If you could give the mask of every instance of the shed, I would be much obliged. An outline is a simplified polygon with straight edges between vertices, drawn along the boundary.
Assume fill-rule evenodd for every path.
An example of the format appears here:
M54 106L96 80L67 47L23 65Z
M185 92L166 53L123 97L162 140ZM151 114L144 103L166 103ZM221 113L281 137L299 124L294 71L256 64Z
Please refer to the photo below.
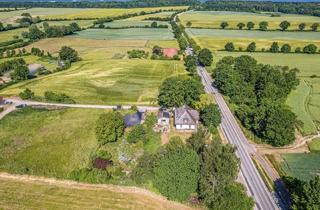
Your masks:
M165 109L160 109L157 115L158 120L158 124L161 125L169 125L170 115L169 111Z
M171 58L178 54L178 49L174 48L162 48L162 52L164 56Z
M30 64L28 65L29 75L30 75L34 76L38 71L39 69L43 67L41 64L33 63L34 64Z
M139 111L133 114L129 114L124 116L124 120L125 124L126 127L130 127L141 124L144 122L145 118L145 112Z

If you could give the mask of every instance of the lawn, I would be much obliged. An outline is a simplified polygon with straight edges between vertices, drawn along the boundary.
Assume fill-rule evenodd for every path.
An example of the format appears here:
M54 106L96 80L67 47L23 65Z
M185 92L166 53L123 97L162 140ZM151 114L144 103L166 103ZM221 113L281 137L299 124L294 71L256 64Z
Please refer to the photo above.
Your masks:
M54 177L65 177L73 170L87 166L91 152L96 148L97 144L94 132L95 122L102 110L86 109L69 109L48 111L44 110L36 110L28 108L14 112L8 115L0 121L0 154L0 170L16 173L24 173L31 174Z
M301 71L298 74L301 80L300 85L289 96L287 103L292 109L297 116L304 124L300 131L305 135L314 134L320 126L320 78L319 80L320 72L320 61L319 63L320 55L292 54L288 54L258 53L236 52L220 52L218 51L214 53L214 62L219 61L222 57L227 56L233 56L248 55L252 56L260 62L262 63L274 65L286 65L292 68L297 68ZM311 75L317 75L319 78L310 78Z
M87 39L108 40L167 40L174 39L173 33L172 33L170 29L166 28L160 28L156 29L150 28L131 28L129 29L90 29L83 31L78 32L75 36L76 37Z
M320 33L316 32L286 32L274 31L264 32L260 31L234 30L205 29L204 29L198 29L190 28L185 30L198 42L200 46L209 48L212 50L223 50L226 43L230 42L234 43L236 49L242 48L244 51L247 47L250 42L256 42L257 50L263 49L268 50L273 42L278 42L280 46L286 43L291 44L293 51L297 46L302 48L308 44L312 43L320 47Z
M306 154L282 154L283 161L279 163L281 167L287 175L307 181L320 174L320 154L318 153L310 153Z
M56 184L38 181L32 181L26 182L15 180L0 178L0 209L50 209L62 209L66 210L83 209L115 209L113 210L128 209L137 210L144 209L148 210L165 209L180 210L193 208L169 201L162 197L141 189L137 189L124 187L111 186L88 185L75 184L66 186L62 184Z
M240 22L246 23L250 21L255 22L255 28L259 28L258 27L259 22L264 21L268 21L270 29L278 29L281 21L288 20L291 24L290 29L296 30L299 24L303 22L306 23L306 29L310 29L310 25L316 22L320 22L320 18L315 16L300 15L292 14L283 14L279 17L271 17L271 15L267 13L256 13L238 12L216 11L189 11L179 16L181 21L185 25L189 21L191 21L193 27L216 28L220 28L221 22L226 21L228 22L230 28L237 28L237 24Z
M77 103L94 104L126 104L157 105L156 100L159 86L164 79L170 76L186 73L183 64L179 61L140 60L113 59L107 60L93 60L85 60L74 64L70 70L65 71L23 82L11 86L1 91L0 94L7 95L16 95L26 88L32 89L37 95L41 95L46 91L54 91L67 94L73 98Z

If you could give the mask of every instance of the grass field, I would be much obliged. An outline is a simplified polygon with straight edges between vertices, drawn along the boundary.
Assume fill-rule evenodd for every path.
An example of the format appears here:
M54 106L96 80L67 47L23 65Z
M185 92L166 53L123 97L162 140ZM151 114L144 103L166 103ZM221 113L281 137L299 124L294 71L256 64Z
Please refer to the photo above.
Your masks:
M316 22L320 22L320 17L302 15L288 14L283 14L279 17L271 17L270 14L264 13L259 14L257 13L235 12L217 11L189 11L179 16L181 21L185 25L189 21L191 21L193 27L216 28L220 28L221 22L226 21L228 22L230 28L237 28L237 24L240 22L246 23L250 21L255 22L255 28L259 28L258 27L259 22L263 21L267 21L269 24L269 29L278 29L280 22L285 20L289 21L292 25L288 29L297 29L299 24L303 22L307 24L306 29L310 29L310 25Z
M263 47L266 51L269 49L272 43L276 41L280 46L286 43L290 44L293 51L297 46L302 48L308 44L312 43L320 47L320 33L316 32L282 32L276 31L264 32L260 31L234 30L205 29L189 29L185 30L198 42L200 46L209 48L212 50L223 50L226 43L230 42L234 43L236 50L240 47L244 50L247 48L248 44L252 42L256 42L257 50L261 50Z
M130 17L132 18L127 19L128 21L135 20L143 20L147 18L153 17L157 17L166 18L171 16L174 12L160 12L162 13L150 14L142 16Z
M54 91L67 94L73 98L77 103L96 104L138 104L155 105L159 85L166 77L181 74L185 74L184 68L181 62L177 61L137 60L117 60L111 59L109 60L98 60L82 61L73 65L71 69L66 71L20 83L11 86L1 91L0 93L4 95L17 95L23 90L28 87L38 95L42 95L46 91Z
M83 209L91 210L96 209L112 209L117 210L124 209L141 210L139 209L154 210L158 209L179 210L185 210L193 208L169 201L162 197L142 189L105 185L101 186L97 185L69 184L38 181L24 181L0 178L0 209L27 209L31 210L42 209L62 209L66 210Z
M24 12L29 13L34 16L39 16L42 18L52 19L59 18L73 19L76 18L97 18L110 17L117 16L125 14L138 13L142 11L148 12L157 10L162 9L164 10L169 9L186 9L186 6L179 6L175 7L165 7L143 8L134 8L124 9L118 8L106 9L84 8L33 8L21 11L5 12L0 12L0 22L7 22L11 23Z
M174 39L173 33L168 29L166 28L152 29L154 28L132 28L128 29L90 29L83 31L78 32L75 36L76 37L89 39L108 40L122 40L120 39L127 40L167 40Z
M301 71L297 74L301 80L300 85L290 94L288 98L287 103L292 109L297 116L304 124L300 131L305 135L314 134L320 127L320 77L319 79L320 73L320 62L318 62L320 55L291 54L258 53L236 52L218 52L214 52L214 63L218 61L225 56L232 56L236 57L242 55L248 55L252 56L260 62L266 64L288 66L291 68L297 68ZM311 75L317 75L317 78L310 78Z
M102 110L86 109L70 109L50 111L28 109L24 109L12 113L8 115L0 121L0 154L0 170L16 173L24 173L54 177L65 177L70 172L75 169L86 167L88 163L90 154L95 148L97 144L95 137L94 130L95 122Z
M153 21L148 21L132 20L128 20L124 19L126 20L122 20L110 22L104 24L105 26L110 27L134 27L141 26L139 27L146 26L150 26ZM159 24L157 25L169 25L169 23L168 22L160 21L155 21Z
M14 39L13 36L19 36L17 37L21 38L21 34L23 31L27 31L27 29L25 28L19 28L21 29L17 29L6 31L0 32L0 42L2 42L12 40Z
M320 138L316 138L314 139L310 142L308 142L308 146L311 152L320 152Z
M46 21L50 26L57 25L68 25L74 22L75 22L81 27L88 27L92 25L94 21L95 20L72 20L68 21ZM43 28L43 22L36 24L41 28Z
M301 179L306 181L311 179L315 176L320 174L320 153L310 153L306 154L282 154L283 161L279 163L282 169L286 174L286 175Z

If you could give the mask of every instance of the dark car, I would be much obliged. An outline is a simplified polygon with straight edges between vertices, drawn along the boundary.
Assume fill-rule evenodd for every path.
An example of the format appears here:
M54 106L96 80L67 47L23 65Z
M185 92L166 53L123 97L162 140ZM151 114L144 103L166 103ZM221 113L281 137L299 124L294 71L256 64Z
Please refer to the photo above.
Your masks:
M23 108L27 107L27 104L19 104L21 105L17 105L16 108Z

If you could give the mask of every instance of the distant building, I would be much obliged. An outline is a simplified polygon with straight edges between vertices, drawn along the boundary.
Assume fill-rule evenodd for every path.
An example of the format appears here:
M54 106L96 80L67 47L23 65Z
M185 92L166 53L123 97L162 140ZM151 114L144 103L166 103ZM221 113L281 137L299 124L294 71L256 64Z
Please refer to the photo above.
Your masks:
M169 126L170 122L170 114L168 110L164 109L160 109L157 115L158 122L157 123L158 125Z
M176 108L174 112L174 122L176 129L181 130L196 130L199 120L199 113L195 110L187 106L183 106L183 107Z
M171 58L175 56L176 55L178 55L178 49L174 48L162 48L162 52L165 57L167 57Z
M29 74L30 75L34 76L39 70L40 69L44 67L40 64L34 63L33 64L29 64L28 66Z
M125 115L124 119L125 125L126 127L130 127L144 123L145 117L145 112L137 111L139 112L137 112L133 114L131 114Z
M0 105L3 104L5 103L3 102L5 102L3 97L1 95L0 97Z

